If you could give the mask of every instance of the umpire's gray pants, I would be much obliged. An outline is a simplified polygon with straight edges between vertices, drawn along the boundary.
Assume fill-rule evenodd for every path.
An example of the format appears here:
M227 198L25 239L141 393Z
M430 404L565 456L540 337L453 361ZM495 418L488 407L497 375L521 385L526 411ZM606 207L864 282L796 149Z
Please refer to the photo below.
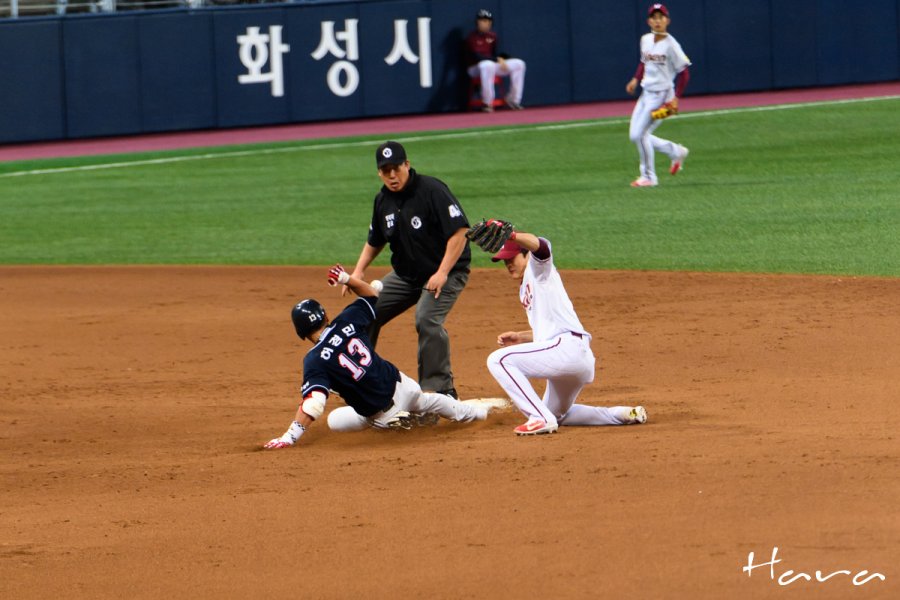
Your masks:
M466 285L469 275L468 271L454 271L450 275L437 300L421 286L414 286L405 281L392 271L381 280L384 286L379 295L376 307L377 317L370 329L371 342L375 347L381 327L411 307L416 305L415 324L418 335L418 380L422 389L428 391L443 391L455 387L451 370L449 336L443 325L448 314Z

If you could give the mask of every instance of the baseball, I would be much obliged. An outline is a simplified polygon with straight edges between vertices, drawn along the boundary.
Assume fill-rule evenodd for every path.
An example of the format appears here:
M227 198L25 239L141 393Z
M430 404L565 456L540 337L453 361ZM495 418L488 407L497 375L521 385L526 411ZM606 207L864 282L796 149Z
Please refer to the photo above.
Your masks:
M370 285L377 291L375 292L381 292L383 288L383 283L379 280L373 280Z

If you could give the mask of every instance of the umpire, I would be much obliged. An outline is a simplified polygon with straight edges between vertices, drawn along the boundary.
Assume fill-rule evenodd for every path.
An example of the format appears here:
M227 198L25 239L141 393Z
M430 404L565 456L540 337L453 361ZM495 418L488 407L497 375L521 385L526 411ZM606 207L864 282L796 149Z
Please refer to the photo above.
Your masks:
M367 241L363 248L352 275L363 279L366 269L386 245L390 245L392 271L381 280L384 285L376 305L377 318L370 332L371 343L375 346L381 327L411 307L415 306L415 324L418 335L418 378L422 390L440 392L457 398L450 363L449 335L444 327L444 321L468 281L471 255L465 233L470 225L461 206L446 184L435 178L420 174L411 168L404 146L389 140L376 149L376 163L379 176L384 185L374 199L374 208Z

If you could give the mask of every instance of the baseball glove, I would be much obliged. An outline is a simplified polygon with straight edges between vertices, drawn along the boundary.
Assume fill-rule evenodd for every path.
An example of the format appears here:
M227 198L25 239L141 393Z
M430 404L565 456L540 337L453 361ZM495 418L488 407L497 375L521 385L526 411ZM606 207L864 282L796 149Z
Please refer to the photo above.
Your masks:
M515 233L513 224L497 219L481 220L470 228L466 233L467 238L486 252L493 253L498 252L509 239L513 237Z
M651 117L655 120L664 119L668 117L678 113L678 109L672 103L668 102L657 109L651 112Z

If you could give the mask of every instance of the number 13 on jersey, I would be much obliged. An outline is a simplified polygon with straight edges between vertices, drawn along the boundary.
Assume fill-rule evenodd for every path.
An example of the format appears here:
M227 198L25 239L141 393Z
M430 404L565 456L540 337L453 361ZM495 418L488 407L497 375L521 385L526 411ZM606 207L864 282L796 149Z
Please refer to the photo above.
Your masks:
M353 338L348 341L346 348L347 352L340 352L338 355L338 361L339 365L350 372L352 377L355 381L359 381L366 373L365 367L371 364L372 360L372 354L369 348L358 338ZM326 347L321 350L320 357L326 361L331 359L333 352L332 348ZM356 357L355 361L351 356Z

